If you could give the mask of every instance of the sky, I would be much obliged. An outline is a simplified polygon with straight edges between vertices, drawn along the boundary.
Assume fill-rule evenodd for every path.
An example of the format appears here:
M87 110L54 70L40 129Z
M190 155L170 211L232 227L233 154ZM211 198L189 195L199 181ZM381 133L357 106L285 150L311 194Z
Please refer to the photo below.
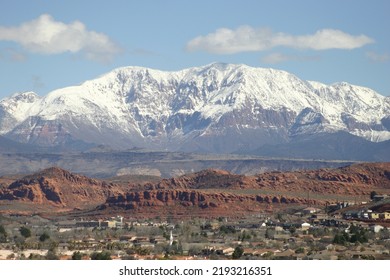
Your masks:
M328 84L342 81L371 88L383 95L390 96L390 15L390 1L330 0L326 1L234 0L168 0L160 1L104 0L69 0L65 1L49 0L0 0L0 100L17 92L33 91L43 96L55 89L80 84L85 81L95 78L116 68L126 66L140 66L169 71L205 65L215 62L245 64L250 66L285 70L305 80L317 81Z

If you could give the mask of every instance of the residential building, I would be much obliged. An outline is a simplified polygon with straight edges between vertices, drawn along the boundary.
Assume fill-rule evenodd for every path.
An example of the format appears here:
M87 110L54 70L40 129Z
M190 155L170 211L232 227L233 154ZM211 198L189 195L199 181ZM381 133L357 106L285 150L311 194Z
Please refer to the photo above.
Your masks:
M378 233L383 229L384 229L384 227L380 225L373 225L371 226L370 227L370 228L373 232Z
M308 230L311 226L309 223L305 222L301 224L301 229L304 230Z

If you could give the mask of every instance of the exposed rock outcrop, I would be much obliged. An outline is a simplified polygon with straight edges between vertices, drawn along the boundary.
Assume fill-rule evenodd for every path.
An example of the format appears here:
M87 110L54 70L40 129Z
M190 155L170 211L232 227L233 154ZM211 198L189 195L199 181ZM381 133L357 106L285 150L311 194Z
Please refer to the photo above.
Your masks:
M16 180L7 187L0 190L0 200L10 200L29 201L36 204L48 204L60 207L86 207L104 202L107 198L115 194L121 190L120 186L93 179L80 175L73 174L59 168L53 167L31 175L26 176L19 180Z
M377 164L360 164L338 169L322 169L313 171L279 172L270 172L255 176L236 175L222 170L206 170L191 174L184 175L177 178L165 179L156 184L146 184L144 190L133 191L110 197L99 209L116 209L143 212L158 212L163 213L167 207L174 208L178 210L188 207L193 210L222 211L227 215L239 212L263 210L271 205L276 206L291 204L301 204L322 205L333 201L329 199L340 197L368 196L372 190L377 189L386 190L390 185L389 173L390 169L390 163L381 163Z
M368 164L358 164L336 169L322 169L311 171L279 172L270 172L254 176L235 175L226 171L213 169L185 175L176 178L164 179L156 183L131 184L131 182L116 184L90 178L53 167L22 178L0 188L0 201L8 200L24 202L42 206L48 205L63 209L95 209L104 213L109 213L113 211L124 211L145 216L172 213L188 213L185 215L215 214L232 215L254 211L261 211L275 207L280 207L296 204L322 205L342 199L355 200L356 196L369 198L370 192L375 191L385 194L390 194L390 163L372 163Z

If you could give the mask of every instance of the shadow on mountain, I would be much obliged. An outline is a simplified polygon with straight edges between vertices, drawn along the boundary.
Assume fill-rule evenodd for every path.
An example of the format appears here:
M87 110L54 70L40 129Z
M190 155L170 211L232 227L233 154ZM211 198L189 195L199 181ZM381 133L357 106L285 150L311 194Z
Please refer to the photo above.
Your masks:
M253 151L252 154L263 156L274 157L299 158L312 159L337 160L371 161L390 161L390 140L377 143L368 141L362 138L350 134L346 132L338 132L331 134L321 134L305 136L299 136L292 138L291 142L285 144L271 145L265 145L261 148Z

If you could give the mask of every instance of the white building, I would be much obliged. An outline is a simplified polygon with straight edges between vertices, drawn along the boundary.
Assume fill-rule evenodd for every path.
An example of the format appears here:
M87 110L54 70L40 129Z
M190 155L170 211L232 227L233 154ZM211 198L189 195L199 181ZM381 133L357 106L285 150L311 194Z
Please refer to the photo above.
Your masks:
M380 225L372 225L371 227L370 225L370 229L375 233L379 233L383 228L384 230L384 227Z
M301 229L304 230L308 230L311 226L309 223L305 222L301 224Z

